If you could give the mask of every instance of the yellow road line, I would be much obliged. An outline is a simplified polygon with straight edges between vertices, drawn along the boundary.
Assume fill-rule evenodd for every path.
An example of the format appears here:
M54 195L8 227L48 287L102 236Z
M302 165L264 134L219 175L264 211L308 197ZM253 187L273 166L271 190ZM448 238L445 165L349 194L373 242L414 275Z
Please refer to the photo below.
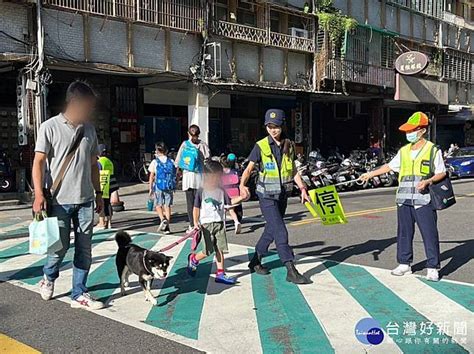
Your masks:
M390 207L380 208L363 210L346 213L346 217L350 217L359 216L378 213L391 211L396 210L397 206L392 206ZM313 218L311 219L298 221L290 223L291 226L298 226L312 223L321 221L320 220L320 218Z
M19 353L23 354L23 353L27 354L32 353L40 353L40 352L33 348L20 342L1 333L0 334L0 353L13 353L17 354Z

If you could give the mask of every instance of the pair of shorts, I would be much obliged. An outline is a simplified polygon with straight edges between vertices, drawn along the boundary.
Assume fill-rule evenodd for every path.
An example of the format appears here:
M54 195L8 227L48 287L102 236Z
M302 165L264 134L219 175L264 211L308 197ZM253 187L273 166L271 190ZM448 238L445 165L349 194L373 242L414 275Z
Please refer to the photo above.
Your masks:
M213 222L211 223L203 224L202 227L203 252L207 255L211 255L213 252L217 252L219 250L223 252L228 252L228 245L226 235L225 226L225 222Z
M155 205L158 206L165 206L170 207L173 203L173 191L168 191L156 190L155 193Z

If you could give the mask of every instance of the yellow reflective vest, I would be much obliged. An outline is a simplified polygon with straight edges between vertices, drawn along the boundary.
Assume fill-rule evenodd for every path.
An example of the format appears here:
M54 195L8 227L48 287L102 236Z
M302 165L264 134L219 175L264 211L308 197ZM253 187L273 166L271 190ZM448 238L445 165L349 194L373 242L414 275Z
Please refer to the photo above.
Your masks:
M418 153L414 160L411 155L411 148L412 144L408 144L401 148L400 152L401 160L399 176L399 185L396 196L396 200L397 204L401 204L417 206L421 206L429 204L431 200L429 192L420 193L416 188L418 183L423 179L428 178L431 172L430 166L434 157L434 144L428 141L427 141Z
M261 165L256 190L265 197L274 197L280 195L283 185L284 191L291 191L293 187L293 179L294 175L293 166L294 165L292 157L294 152L293 144L291 144L289 154L283 154L280 169L278 166L276 158L273 156L269 142L269 138L265 137L257 142L261 153Z

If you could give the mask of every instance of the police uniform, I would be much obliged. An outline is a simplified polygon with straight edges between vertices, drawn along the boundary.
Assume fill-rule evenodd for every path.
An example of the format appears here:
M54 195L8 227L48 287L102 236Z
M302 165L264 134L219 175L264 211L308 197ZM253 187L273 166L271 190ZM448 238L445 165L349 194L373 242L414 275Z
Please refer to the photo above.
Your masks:
M268 270L261 265L260 261L262 256L266 254L271 243L275 243L280 259L287 267L289 272L287 280L297 283L306 283L307 279L298 273L293 265L294 254L288 243L288 232L283 219L287 208L288 192L293 189L293 179L296 169L294 162L295 158L294 145L290 142L288 151L284 153L284 139L279 146L271 136L267 136L256 143L248 159L259 166L259 175L256 189L259 200L260 208L266 222L264 231L256 245L256 253L248 267L260 274L268 274ZM285 117L284 111L276 109L271 109L266 112L265 119L265 125L272 124L279 126L283 125Z

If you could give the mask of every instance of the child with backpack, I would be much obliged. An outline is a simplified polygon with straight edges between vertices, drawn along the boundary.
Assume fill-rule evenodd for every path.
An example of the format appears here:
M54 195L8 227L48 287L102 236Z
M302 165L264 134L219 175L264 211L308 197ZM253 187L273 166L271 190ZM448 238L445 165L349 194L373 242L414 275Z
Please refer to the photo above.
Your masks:
M197 253L193 252L189 254L188 259L187 271L191 276L195 276L200 261L214 253L215 253L217 269L215 278L215 282L227 284L236 284L236 279L225 274L224 263L224 252L228 252L228 247L225 226L225 210L231 205L239 203L244 199L240 196L231 199L223 189L221 183L223 168L219 162L215 161L209 161L204 167L204 177L203 186L197 191L193 211L193 216L195 228L200 230L202 234L203 249Z
M162 142L155 143L156 157L150 164L148 171L150 172L149 181L149 190L150 196L154 196L156 211L160 219L160 224L158 228L158 232L162 232L170 235L171 209L173 202L173 194L176 187L176 169L174 161L166 156L168 151L166 145Z
M229 153L227 156L222 158L221 163L223 167L222 185L229 198L232 198L240 196L239 183L240 185L240 178L238 172L235 168L236 158L235 154ZM241 223L243 212L242 205L240 204L229 209L229 214L234 222L235 230L236 235L241 233Z

